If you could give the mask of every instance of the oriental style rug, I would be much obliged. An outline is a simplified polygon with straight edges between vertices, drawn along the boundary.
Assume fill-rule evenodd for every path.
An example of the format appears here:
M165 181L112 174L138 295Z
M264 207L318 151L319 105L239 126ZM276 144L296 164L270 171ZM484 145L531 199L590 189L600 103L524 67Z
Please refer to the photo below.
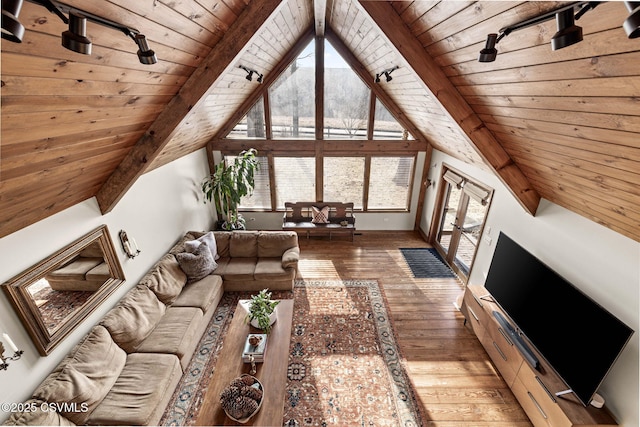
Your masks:
M422 413L405 370L399 353L385 301L377 282L372 280L353 280L339 281L308 280L296 282L293 294L295 301L283 424L293 426L423 426ZM212 376L225 333L239 299L251 297L246 293L225 293L210 324L207 332L201 341L161 421L161 425L194 425L208 384ZM273 292L273 298L291 298L291 292Z

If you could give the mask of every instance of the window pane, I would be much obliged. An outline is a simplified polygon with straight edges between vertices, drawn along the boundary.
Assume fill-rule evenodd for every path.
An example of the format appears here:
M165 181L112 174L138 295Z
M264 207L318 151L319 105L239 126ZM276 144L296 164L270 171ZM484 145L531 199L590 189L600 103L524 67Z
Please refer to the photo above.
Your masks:
M284 202L316 201L315 190L315 158L309 157L274 157L274 168L276 188L276 204L278 209L284 209Z
M233 130L229 133L228 138L249 138L264 139L266 138L265 127L264 102L262 96L243 118L240 122L237 123Z
M292 63L269 89L269 102L271 110L272 132L274 139L290 138L303 139L315 139L315 95L314 91L315 83L315 45L313 41Z
M323 200L333 202L353 202L356 209L363 209L363 203L364 174L365 166L365 157L324 157L324 177Z
M372 157L371 164L368 204L368 209L408 209L410 184L412 176L414 157Z
M405 139L414 139L390 113L386 107L376 98L373 139L396 139L400 140Z
M271 209L270 185L269 180L269 170L267 157L258 157L259 167L254 176L255 185L254 190L252 195L243 197L239 206L239 209ZM229 164L235 160L235 156L225 156L225 161Z
M324 108L324 139L365 139L367 135L367 126L369 114L369 102L370 90L338 54L329 42L325 42L325 56L332 59L325 61Z

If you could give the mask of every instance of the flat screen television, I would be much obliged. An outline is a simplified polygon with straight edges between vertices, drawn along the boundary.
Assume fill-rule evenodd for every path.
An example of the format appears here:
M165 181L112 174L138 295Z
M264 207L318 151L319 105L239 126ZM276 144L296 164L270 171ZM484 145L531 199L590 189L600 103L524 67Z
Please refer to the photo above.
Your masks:
M506 235L501 231L486 280L485 286L495 301L515 323L515 327L528 339L549 363L583 404L587 405L632 335L634 331Z

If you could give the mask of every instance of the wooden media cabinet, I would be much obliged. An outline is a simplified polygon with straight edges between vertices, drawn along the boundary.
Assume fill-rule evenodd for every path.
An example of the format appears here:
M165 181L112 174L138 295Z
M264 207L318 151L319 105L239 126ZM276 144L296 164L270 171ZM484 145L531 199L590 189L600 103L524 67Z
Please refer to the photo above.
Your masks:
M521 352L512 336L500 323L493 312L504 313L491 298L483 298L490 294L483 286L469 285L465 291L461 310L471 328L489 355L492 361L532 422L537 427L558 427L617 426L616 422L607 410L583 405L572 392L557 397L556 393L564 391L568 388L553 369L525 338L521 337L523 344L529 347L531 354ZM538 369L533 369L531 359L538 360Z

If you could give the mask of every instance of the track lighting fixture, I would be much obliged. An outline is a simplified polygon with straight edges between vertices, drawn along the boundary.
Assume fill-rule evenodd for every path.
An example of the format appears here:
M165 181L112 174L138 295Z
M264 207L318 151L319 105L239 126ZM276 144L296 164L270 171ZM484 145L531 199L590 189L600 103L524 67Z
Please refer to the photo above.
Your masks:
M23 4L22 0L2 0L2 21L1 26L2 30L1 37L13 42L21 43L25 30L23 25L19 22L18 17Z
M88 21L107 27L118 30L134 40L139 49L137 53L139 60L142 64L153 64L157 63L155 52L149 48L145 37L137 30L54 0L27 0L30 2L44 7L59 17L65 23L69 25L68 30L62 33L62 46L78 53L90 55L92 44L86 35L86 25ZM21 42L24 34L24 28L17 19L19 13L22 6L22 0L2 0L2 38L15 42Z
M627 19L623 22L623 27L629 39L631 39L640 37L640 2L624 1L625 5L629 11L629 15Z
M551 46L553 50L561 49L579 42L583 39L582 28L575 25L575 21L579 19L587 12L598 6L601 2L596 1L582 2L575 2L546 13L500 29L498 33L493 33L488 35L485 48L481 50L478 60L480 62L491 62L495 60L497 55L497 51L496 46L504 36L508 36L511 32L533 26L552 19L556 19L557 31L551 40ZM629 17L624 23L624 28L630 38L640 37L640 2L625 2L630 13Z
M62 33L62 46L70 50L83 54L90 55L91 53L92 42L86 37L86 19L87 18L73 11L69 13L69 29Z
M394 66L394 67L387 69L384 70L376 75L375 79L375 83L380 83L380 77L385 76L386 82L390 82L392 80L391 73L400 67L398 66Z
M248 81L252 81L253 75L254 73L258 76L256 81L261 84L263 81L263 74L262 74L255 70L251 69L248 68L242 65L239 65L238 69L239 68L243 69L246 73L247 71L247 76L245 77Z
M564 10L556 14L557 32L552 38L551 41L552 50L557 50L577 43L583 40L582 28L575 25L574 9L567 9L569 10Z

